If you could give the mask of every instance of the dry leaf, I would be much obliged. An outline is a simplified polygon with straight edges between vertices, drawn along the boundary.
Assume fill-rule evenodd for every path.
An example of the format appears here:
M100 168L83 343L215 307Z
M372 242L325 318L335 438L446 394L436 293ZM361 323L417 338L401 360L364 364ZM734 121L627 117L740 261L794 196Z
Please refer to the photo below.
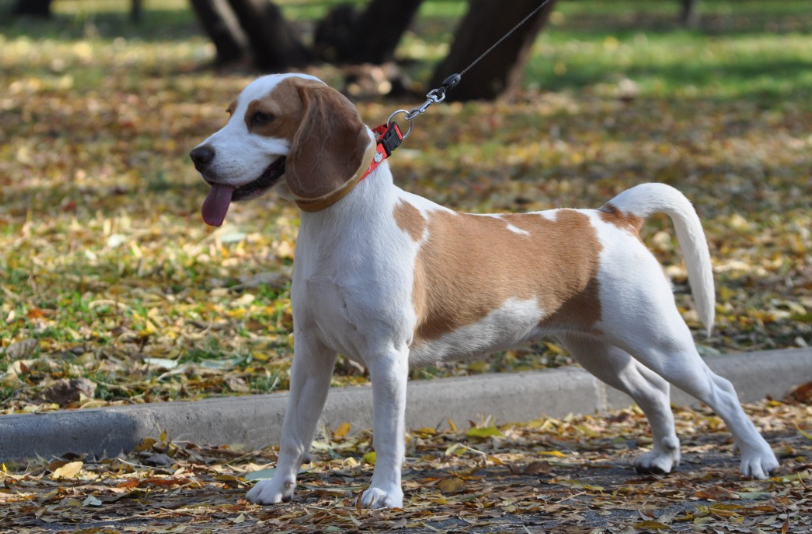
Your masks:
M351 428L351 424L348 422L344 422L335 430L334 435L337 438L344 438L349 432Z
M457 493L463 491L464 487L464 481L456 476L451 478L447 478L440 481L437 486L443 494L450 494Z
M67 463L53 471L51 478L55 480L71 478L78 474L82 469L83 465L83 461L75 461Z

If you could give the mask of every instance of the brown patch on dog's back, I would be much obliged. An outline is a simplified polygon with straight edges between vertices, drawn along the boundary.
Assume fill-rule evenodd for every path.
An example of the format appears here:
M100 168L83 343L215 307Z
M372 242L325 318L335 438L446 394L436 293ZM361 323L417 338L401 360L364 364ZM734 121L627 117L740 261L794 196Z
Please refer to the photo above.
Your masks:
M414 338L416 344L436 339L447 333L477 322L512 298L525 300L536 299L538 307L546 314L540 326L593 332L592 327L601 317L597 275L599 254L602 247L587 215L574 210L559 210L554 221L539 214L504 214L499 218L441 211L433 212L429 215L428 238L418 253L412 299L418 319ZM508 223L530 235L508 230Z
M625 215L617 207L610 203L607 203L598 210L602 221L616 226L629 231L639 238L639 233L643 223L642 218L630 213Z
M403 201L396 205L393 211L393 215L397 225L400 229L409 234L414 241L419 241L423 234L427 222L417 208L407 202Z

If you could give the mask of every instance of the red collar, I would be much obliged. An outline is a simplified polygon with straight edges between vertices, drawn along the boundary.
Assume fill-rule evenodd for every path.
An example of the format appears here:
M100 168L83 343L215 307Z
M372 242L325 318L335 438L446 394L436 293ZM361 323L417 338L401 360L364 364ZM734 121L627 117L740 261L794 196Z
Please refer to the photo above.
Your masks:
M359 181L363 180L379 166L382 162L386 160L401 143L404 138L396 122L392 122L387 124L383 124L371 130L377 135L377 141L376 152L368 168Z

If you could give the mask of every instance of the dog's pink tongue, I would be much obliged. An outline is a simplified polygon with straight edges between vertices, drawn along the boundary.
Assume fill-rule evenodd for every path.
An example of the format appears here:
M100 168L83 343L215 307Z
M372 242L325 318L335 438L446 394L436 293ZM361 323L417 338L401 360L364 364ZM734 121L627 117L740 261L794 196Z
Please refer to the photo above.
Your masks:
M209 225L218 227L222 225L228 210L232 197L234 191L234 187L223 185L212 185L202 207L202 217L205 223Z

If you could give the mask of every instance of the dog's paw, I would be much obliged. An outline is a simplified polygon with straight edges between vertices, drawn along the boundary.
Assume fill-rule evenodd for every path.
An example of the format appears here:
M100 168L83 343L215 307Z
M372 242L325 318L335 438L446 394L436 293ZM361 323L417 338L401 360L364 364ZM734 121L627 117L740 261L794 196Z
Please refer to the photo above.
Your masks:
M758 479L767 479L770 473L779 467L779 463L771 449L767 448L767 450L743 453L740 468L741 473L744 477L748 477Z
M635 459L634 464L635 470L641 473L668 474L679 465L681 457L679 447L679 442L674 438L664 438L661 447L649 452L645 452Z
M664 454L657 454L653 452L646 452L637 457L634 462L634 467L636 471L640 473L663 474L667 474L671 472L677 464L670 455Z
M374 487L371 487L363 493L361 500L362 505L373 509L380 508L402 508L403 504L403 491L398 487L394 487L386 490Z
M657 475L664 475L669 473L675 469L679 464L680 459L679 446L674 447L670 447L666 450L655 450L643 453L634 460L634 469L639 473L651 473Z
M246 497L248 501L254 504L268 505L282 502L286 502L290 500L296 483L292 481L279 481L275 478L270 480L261 480L247 493Z

